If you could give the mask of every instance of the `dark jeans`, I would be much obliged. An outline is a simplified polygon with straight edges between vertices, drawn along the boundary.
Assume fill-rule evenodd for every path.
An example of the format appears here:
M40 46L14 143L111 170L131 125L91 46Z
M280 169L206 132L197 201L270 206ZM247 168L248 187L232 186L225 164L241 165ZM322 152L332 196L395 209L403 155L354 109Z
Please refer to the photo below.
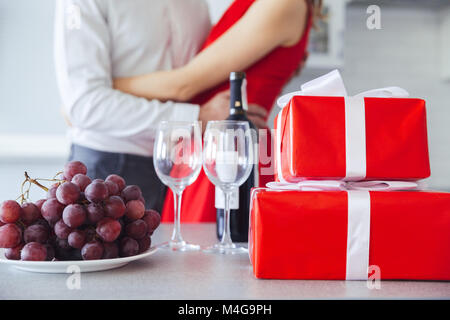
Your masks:
M71 152L69 157L69 161L76 160L83 162L88 168L88 176L94 179L104 179L111 174L117 174L123 177L128 185L137 185L141 188L146 204L147 209L154 209L161 213L162 208L164 201L166 189L157 176L153 164L153 158L128 154L114 153L99 151L74 144L71 147Z

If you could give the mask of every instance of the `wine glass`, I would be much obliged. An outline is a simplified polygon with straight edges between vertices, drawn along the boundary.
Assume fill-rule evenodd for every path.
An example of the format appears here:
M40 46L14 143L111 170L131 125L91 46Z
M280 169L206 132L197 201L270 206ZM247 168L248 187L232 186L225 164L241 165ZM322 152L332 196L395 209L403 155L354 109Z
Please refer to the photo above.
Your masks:
M209 179L214 185L222 190L225 196L225 219L223 236L220 242L213 246L206 249L205 252L231 254L247 252L246 248L234 244L231 239L230 230L230 202L232 191L242 185L248 178L253 167L253 141L248 121L239 121L225 120L223 121L210 121L207 125L204 137L203 168Z
M182 237L180 229L180 215L182 195L185 188L193 183L199 175L202 163L202 139L200 126L199 122L174 122L162 121L158 128L154 146L153 161L156 173L161 181L171 189L174 195L174 204L175 212L173 233L170 241L160 247L171 249L175 251L186 251L199 250L201 246L186 243Z

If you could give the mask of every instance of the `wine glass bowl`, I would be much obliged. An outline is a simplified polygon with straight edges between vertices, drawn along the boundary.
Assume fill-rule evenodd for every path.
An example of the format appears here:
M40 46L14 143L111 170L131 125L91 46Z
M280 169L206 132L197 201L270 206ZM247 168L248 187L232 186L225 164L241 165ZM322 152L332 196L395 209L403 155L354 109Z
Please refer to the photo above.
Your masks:
M223 120L225 121L212 121L208 122L204 137L203 167L208 178L214 185L222 190L225 196L225 218L224 231L221 242L212 247L204 251L209 252L215 252L229 254L244 252L243 248L239 247L232 243L230 235L230 199L232 190L237 188L245 182L249 177L253 168L253 141L251 132L248 121Z
M252 148L250 147L251 141L249 126L247 122L241 121L223 120L225 121L209 121L207 127L204 138L205 142L203 155L204 169L208 177L213 184L224 189L232 189L243 184L250 174L253 165L252 160Z
M171 189L174 195L174 204L175 210L174 225L174 229L171 240L166 244L163 247L178 251L198 250L200 246L188 244L182 239L180 228L180 214L182 193L186 187L193 183L199 175L202 164L202 146L200 124L197 122L174 122L162 121L158 127L157 133L154 146L153 161L156 173L160 180Z

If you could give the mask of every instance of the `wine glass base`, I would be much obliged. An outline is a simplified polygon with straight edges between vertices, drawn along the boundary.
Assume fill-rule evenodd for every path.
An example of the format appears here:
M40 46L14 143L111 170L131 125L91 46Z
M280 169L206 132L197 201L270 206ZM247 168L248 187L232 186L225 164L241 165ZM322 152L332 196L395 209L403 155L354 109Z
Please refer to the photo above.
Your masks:
M207 253L226 254L226 255L233 254L237 254L248 253L248 249L245 247L238 245L234 244L229 244L225 245L220 243L215 244L215 245L208 247L203 250L203 252Z
M201 246L197 245L188 243L185 241L178 241L180 242L174 241L170 241L157 246L160 248L173 251L183 251L181 252L190 251L199 251Z

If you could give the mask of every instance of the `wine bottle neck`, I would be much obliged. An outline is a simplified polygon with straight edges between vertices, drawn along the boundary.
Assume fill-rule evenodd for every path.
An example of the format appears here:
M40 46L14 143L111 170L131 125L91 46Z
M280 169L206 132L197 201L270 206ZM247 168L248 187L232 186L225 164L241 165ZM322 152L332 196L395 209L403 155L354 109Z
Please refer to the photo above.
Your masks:
M244 79L235 79L230 81L230 115L236 115L241 114L245 116L246 112L244 108L244 104L242 92L243 88L243 83Z

